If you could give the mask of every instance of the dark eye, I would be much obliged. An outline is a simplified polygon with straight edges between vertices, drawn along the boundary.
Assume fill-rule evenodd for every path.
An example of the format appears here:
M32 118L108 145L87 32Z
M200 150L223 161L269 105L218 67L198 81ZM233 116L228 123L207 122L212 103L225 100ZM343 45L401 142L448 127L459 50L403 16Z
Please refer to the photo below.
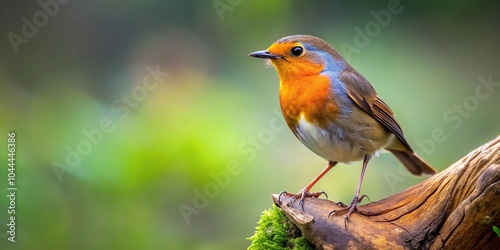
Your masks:
M298 56L302 55L303 51L303 48L299 46L296 46L292 48L291 51L292 55L297 56Z

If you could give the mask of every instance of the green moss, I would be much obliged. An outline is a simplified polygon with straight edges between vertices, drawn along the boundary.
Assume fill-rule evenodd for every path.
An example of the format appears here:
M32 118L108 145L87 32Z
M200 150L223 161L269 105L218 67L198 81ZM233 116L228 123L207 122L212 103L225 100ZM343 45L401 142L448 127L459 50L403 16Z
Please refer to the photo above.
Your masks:
M500 238L500 228L495 226L492 226L493 231L496 233L499 238Z
M311 250L315 248L301 235L299 230L292 224L286 218L283 212L273 204L273 208L263 211L260 221L258 223L255 234L249 238L252 242L248 249L253 250L269 249L276 250Z

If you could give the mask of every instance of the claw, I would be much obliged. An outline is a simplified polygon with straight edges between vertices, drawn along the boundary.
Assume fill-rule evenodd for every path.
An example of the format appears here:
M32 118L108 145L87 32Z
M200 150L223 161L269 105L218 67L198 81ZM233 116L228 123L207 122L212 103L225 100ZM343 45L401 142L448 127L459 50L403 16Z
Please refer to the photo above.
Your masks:
M328 198L328 196L326 192L322 191L318 192L321 193L317 196L319 197L322 193L326 198L327 200Z
M303 207L304 203L305 196L303 192L301 192L302 194L299 202L299 206L303 209L301 210L304 210L304 205Z
M336 213L338 211L336 210L332 210L328 215L328 219L330 217L332 213Z
M368 196L367 195L363 195L359 198L355 196L349 206L345 206L345 204L341 202L337 202L337 205L341 204L340 205L344 208L336 210L332 210L328 215L329 218L332 214L336 214L338 215L346 213L346 215L344 218L344 222L346 229L347 227L347 222L349 219L349 217L352 213L357 212L362 214L366 214L366 212L361 211L358 209L358 205L364 198L368 198L370 200Z
M362 195L358 200L359 204L364 198L367 198L369 202L371 202L371 198L370 200L369 196L365 195Z
M339 202L336 203L337 206L346 207L348 206L344 203L339 201Z
M281 202L281 197L284 193L285 195L289 192L285 191L282 191L279 193L278 200L280 204Z
M349 208L347 213L345 217L344 216L344 220L345 228L347 228L347 220L349 220L350 213L351 215L354 211L358 211L357 205L359 201L357 198L355 203L353 199L353 203L351 203L351 205L347 208Z
M328 198L328 195L323 191L312 193L304 189L299 192L300 193L295 194L284 191L280 192L278 196L278 200L281 204L281 199L282 195L288 195L292 196L292 197L287 205L292 206L294 201L295 202L298 198L299 200L299 204L301 207L303 211L304 209L304 202L306 197L312 197L317 198L323 194L324 195Z

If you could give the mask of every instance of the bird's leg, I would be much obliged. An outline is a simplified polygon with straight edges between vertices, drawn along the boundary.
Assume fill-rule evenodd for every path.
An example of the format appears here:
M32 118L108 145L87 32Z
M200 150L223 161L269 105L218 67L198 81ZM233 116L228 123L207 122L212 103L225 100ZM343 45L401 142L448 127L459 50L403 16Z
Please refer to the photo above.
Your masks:
M309 192L312 187L332 168L338 163L336 162L332 162L330 161L325 169L317 176L305 187L298 193L297 194L286 192L288 191L282 191L279 195L278 200L280 200L280 198L283 194L286 195L292 196L292 199L291 199L289 204L291 205L295 200L300 198L299 205L303 208L304 199L307 197L313 197L317 198L322 194L323 194L328 198L327 194L323 191L317 192Z
M363 179L367 165L371 157L367 155L364 157L362 169L355 195L351 203L348 207L343 208L339 210L333 210L330 214L334 213L338 215L340 214L347 213L345 217L345 223L349 218L350 214L351 214L356 211L362 214L368 214L368 212L363 212L358 209L358 205L365 197L369 199L370 198L366 195L359 196Z

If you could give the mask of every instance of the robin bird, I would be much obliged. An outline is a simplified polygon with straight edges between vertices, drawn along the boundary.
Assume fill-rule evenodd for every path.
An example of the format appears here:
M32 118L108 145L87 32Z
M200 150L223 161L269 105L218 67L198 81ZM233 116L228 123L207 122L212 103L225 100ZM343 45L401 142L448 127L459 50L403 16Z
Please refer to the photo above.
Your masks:
M350 205L332 212L339 214L347 213L345 221L349 220L349 215L356 211L362 213L358 208L358 204L365 196L359 195L365 171L369 160L376 154L378 150L385 149L394 154L411 173L415 175L427 174L431 175L436 173L435 169L428 164L414 152L405 138L401 128L395 119L393 111L380 99L373 87L360 73L346 62L336 49L320 38L307 35L295 35L281 38L265 50L253 52L249 56L259 58L268 59L277 71L280 79L279 95L281 108L285 121L296 137L313 152L328 161L327 167L297 194L290 193L283 191L280 195L292 195L292 202L300 197L300 204L303 208L304 197L318 197L325 192L310 192L311 188L333 167L339 162L346 163L363 160L361 173L355 195Z

